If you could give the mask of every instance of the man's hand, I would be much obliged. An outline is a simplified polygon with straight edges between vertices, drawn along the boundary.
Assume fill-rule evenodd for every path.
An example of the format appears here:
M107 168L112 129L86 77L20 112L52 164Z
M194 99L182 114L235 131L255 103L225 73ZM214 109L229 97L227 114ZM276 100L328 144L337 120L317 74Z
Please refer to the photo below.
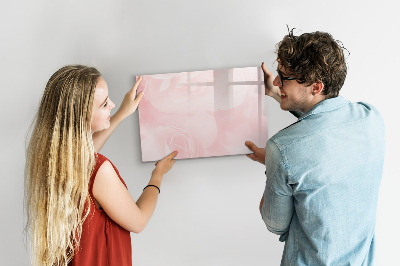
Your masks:
M245 144L253 153L251 154L247 154L245 155L254 161L256 161L262 164L265 164L265 149L257 147L255 144L250 141L246 141Z
M279 102L280 104L281 100L281 96L279 87L273 85L274 77L270 71L265 67L264 62L261 65L264 75L265 95L267 95L273 98Z

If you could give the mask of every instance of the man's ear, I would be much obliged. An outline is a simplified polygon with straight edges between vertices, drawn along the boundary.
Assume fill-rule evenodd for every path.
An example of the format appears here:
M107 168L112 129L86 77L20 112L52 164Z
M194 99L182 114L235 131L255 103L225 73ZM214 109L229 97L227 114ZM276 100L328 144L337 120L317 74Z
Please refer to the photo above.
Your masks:
M323 91L324 85L322 82L316 82L312 84L312 95L317 95L321 93Z

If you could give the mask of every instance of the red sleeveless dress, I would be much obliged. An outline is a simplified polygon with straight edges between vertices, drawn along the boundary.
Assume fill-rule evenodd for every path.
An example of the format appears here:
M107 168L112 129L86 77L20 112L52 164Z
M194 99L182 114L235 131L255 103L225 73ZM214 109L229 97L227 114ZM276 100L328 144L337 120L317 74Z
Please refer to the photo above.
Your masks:
M113 221L106 213L105 211L97 207L93 195L93 186L95 178L99 168L106 161L110 161L104 156L97 153L96 156L96 164L89 182L90 208L90 212L83 225L82 230L82 234L79 249L75 251L75 255L69 265L74 266L91 266L95 265L100 266L108 266L117 265L119 266L132 265L132 253L130 232L126 230ZM122 183L126 186L126 185L115 166L110 162L114 168Z

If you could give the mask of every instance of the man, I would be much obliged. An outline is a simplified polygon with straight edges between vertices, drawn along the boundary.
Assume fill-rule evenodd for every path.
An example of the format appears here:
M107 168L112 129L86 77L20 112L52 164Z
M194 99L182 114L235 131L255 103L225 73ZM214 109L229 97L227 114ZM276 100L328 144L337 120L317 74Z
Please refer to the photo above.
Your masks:
M262 63L266 94L276 99L280 104L281 109L291 111L298 116L298 121L282 130L268 140L265 149L259 148L249 141L245 143L253 153L246 156L266 165L266 187L260 203L260 211L267 228L272 232L281 236L279 240L285 242L281 265L370 265L374 263L374 254L375 246L374 233L376 210L379 187L382 174L384 151L384 126L382 118L374 107L365 103L352 103L339 96L339 92L345 80L347 69L342 47L327 33L320 32L306 33L296 37L291 30L278 45L277 51L278 75L274 78L267 68Z

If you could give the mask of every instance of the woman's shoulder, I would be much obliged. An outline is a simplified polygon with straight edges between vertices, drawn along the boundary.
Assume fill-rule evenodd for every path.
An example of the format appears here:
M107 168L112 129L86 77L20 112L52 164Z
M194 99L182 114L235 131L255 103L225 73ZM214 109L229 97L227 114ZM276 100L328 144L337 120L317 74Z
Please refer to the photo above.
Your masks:
M98 176L103 176L116 175L118 176L113 165L112 164L109 160L104 160L102 164L101 164L97 173Z
M99 153L95 153L95 164L92 170L92 174L91 178L93 182L93 180L97 174L100 168L104 163L104 162L109 161L105 156Z
M124 185L126 188L126 185L124 181L121 177L119 172L115 165L106 157L103 155L99 153L97 153L96 156L96 168L94 174L97 175L100 173L100 175L111 176L116 175L119 179Z
M99 153L95 153L95 164L92 171L91 177L89 183L89 193L92 193L94 184L96 179L98 179L98 176L99 172L104 172L104 171L108 172L113 170L113 167L111 163L108 159L108 158L103 155Z

